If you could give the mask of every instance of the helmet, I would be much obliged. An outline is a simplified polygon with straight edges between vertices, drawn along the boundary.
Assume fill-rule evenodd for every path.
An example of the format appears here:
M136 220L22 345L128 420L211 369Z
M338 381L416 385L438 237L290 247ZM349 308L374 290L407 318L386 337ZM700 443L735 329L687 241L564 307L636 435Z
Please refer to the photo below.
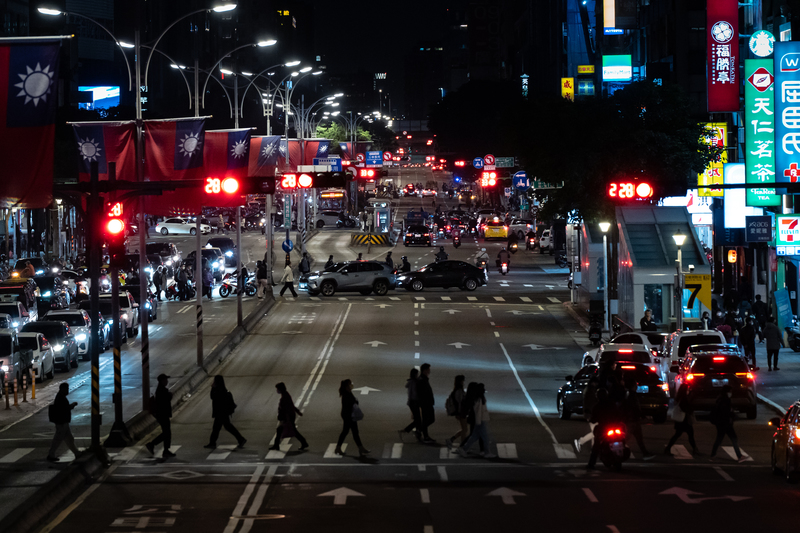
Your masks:
M444 247L442 246L440 246L440 251L444 251Z
M401 259L402 261L406 261L407 260L407 256L402 256Z
M481 251L484 252L486 251L486 248L481 248Z

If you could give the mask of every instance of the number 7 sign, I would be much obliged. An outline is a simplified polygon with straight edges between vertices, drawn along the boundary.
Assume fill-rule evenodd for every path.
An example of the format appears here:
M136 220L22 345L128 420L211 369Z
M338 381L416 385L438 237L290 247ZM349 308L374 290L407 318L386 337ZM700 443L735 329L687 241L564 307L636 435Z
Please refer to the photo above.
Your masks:
M689 309L693 309L697 300L705 306L707 310L711 309L711 274L684 274L684 288L691 291L686 306Z

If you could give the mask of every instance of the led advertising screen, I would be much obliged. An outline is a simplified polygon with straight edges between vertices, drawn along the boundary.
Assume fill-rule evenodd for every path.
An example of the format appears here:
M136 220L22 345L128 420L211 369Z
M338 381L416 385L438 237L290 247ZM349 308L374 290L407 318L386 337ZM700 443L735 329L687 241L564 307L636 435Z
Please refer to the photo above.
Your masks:
M120 105L120 86L79 86L77 91L82 92L91 93L91 97L89 102L79 103L79 109L86 109L90 110L101 109L106 109Z
M603 55L603 81L630 81L632 78L632 70L631 55Z

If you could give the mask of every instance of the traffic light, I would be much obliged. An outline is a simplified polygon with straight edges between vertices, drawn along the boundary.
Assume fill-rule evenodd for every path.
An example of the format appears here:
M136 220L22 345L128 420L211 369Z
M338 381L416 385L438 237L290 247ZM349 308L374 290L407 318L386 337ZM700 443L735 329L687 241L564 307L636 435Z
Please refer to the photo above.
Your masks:
M247 177L239 178L235 177L207 177L204 184L204 192L215 197L223 197L227 198L235 196L243 196L249 194L273 194L275 191L275 178Z
M497 179L497 173L494 171L484 171L481 173L480 184L483 187L491 187L496 185Z
M609 198L616 200L644 200L650 198L654 195L654 189L648 182L628 181L623 181L621 182L613 182L608 185L607 193Z
M120 268L125 266L125 256L126 252L125 239L125 224L122 217L123 211L123 207L121 201L113 204L109 204L109 209L104 227L104 235L106 243L108 247L109 263L110 267Z
M367 179L374 179L378 174L376 169L370 168L360 168L358 171L358 178Z

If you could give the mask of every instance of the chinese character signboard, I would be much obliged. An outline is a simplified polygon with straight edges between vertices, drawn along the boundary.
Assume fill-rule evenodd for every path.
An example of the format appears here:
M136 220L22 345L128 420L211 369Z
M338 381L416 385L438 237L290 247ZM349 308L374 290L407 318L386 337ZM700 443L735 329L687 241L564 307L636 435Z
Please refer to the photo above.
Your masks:
M774 143L775 117L773 61L766 59L747 59L745 63L745 142L746 183L762 185L775 182L775 168ZM774 189L757 188L746 190L746 206L781 206L781 198Z
M800 41L775 42L774 66L775 82L774 100L775 104L775 132L776 182L781 183L795 183L799 181L800 171L797 166L800 162Z
M574 78L561 78L561 92L562 98L566 99L570 101L574 101L575 87Z
M707 3L707 58L708 72L707 76L708 96L708 112L735 112L739 110L739 87L737 82L738 62L738 0L715 0Z
M772 218L769 214L762 216L746 216L746 242L772 242Z
M704 172L698 175L698 185L723 184L723 166L727 161L727 152L723 150L719 159L709 164ZM711 147L724 148L727 146L727 123L706 123L706 127L707 135L703 137L703 142ZM701 188L697 189L700 197L706 196L723 197L722 189Z
M595 66L593 65L578 65L577 67L577 71L578 75L590 75L595 73Z

